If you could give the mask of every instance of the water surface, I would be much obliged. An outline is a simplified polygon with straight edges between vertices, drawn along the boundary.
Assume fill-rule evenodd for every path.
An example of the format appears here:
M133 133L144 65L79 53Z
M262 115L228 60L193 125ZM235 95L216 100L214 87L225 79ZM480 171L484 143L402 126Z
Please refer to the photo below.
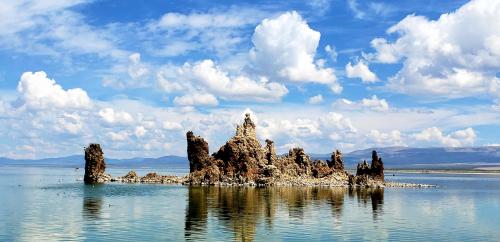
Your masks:
M0 241L10 241L85 240L89 241L104 240L156 240L179 241L186 240L288 241L374 240L409 241L451 240L500 241L500 175L420 174L397 174L386 178L396 181L437 184L439 188L423 189L400 189L396 188L351 190L340 188L237 188L191 187L175 185L127 184L84 185L81 180L84 171L66 168L0 167ZM113 175L125 174L126 170L110 169ZM139 175L144 175L148 170L139 170ZM166 170L162 174L177 173Z

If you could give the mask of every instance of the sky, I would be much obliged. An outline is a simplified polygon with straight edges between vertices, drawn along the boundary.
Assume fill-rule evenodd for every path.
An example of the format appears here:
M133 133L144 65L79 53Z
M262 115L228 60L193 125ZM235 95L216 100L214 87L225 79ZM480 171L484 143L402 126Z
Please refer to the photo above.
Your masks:
M120 158L186 155L185 133L190 130L208 140L212 153L234 134L236 124L241 123L245 113L251 113L256 124L259 140L273 139L280 154L294 147L302 147L309 153L328 153L335 149L347 152L359 149L394 146L435 147L500 146L500 0L406 0L394 1L372 0L248 1L178 1L156 0L145 1L77 0L0 0L0 157L19 158L41 158L80 154L88 143L100 143L107 157Z

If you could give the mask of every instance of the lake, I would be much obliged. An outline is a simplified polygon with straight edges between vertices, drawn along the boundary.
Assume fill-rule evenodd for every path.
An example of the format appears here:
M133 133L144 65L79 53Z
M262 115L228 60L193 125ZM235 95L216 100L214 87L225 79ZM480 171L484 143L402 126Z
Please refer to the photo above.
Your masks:
M358 241L362 240L385 241L500 241L500 174L422 174L386 173L386 179L394 181L436 184L437 188L414 189L406 188L365 189L353 190L337 188L243 188L192 187L177 185L126 184L83 185L83 169L44 167L0 167L0 241L96 241L105 240L168 241L199 240L218 241L331 241L341 240ZM116 169L107 169L112 175L124 175L128 170ZM184 171L164 169L163 174L179 174ZM148 170L138 170L139 175L147 174Z

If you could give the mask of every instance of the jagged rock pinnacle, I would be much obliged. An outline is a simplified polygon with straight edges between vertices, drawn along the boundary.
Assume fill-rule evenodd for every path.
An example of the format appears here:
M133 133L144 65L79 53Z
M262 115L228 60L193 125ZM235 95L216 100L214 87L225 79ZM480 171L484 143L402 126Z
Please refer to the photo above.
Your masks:
M90 144L89 147L85 148L85 167L84 182L89 184L96 183L101 183L106 181L108 177L104 174L106 166L105 164L104 155L102 150L99 144Z

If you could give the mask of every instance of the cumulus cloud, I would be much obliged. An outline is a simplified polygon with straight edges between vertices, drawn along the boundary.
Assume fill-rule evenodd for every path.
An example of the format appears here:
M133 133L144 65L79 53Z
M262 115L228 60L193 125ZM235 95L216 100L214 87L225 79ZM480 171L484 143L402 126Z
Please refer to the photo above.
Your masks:
M475 131L471 128L456 131L449 134L444 134L439 128L435 127L431 127L413 135L417 141L423 141L432 142L447 146L454 147L466 146L473 145L475 141L476 137Z
M191 93L184 95L175 97L173 101L174 104L182 106L217 106L218 104L217 98L213 95L208 93Z
M288 118L282 118L278 119L271 117L261 118L257 124L259 131L260 137L273 139L277 143L284 146L278 147L280 152L284 152L288 148L297 146L309 148L318 146L320 139L323 144L329 142L325 142L325 137L336 141L346 139L350 139L357 131L349 119L338 113L331 112L318 118L311 118L297 117L292 119Z
M117 132L111 131L107 133L108 137L113 141L120 141L118 142L127 141L129 138L130 134L126 131L121 131Z
M100 110L99 110L98 114L102 120L103 121L108 124L117 125L129 125L133 123L134 121L133 117L128 112L122 111L116 111L112 108L104 108Z
M373 142L376 146L380 147L393 146L402 146L406 145L403 139L401 132L398 130L393 130L389 132L385 133L378 130L370 130L370 131L366 136L370 142Z
M34 109L61 108L88 108L91 104L90 98L84 90L80 88L76 88L65 90L54 80L48 78L46 73L42 71L37 72L27 72L23 73L17 87L17 90L20 96L21 101L27 108Z
M372 95L371 98L364 98L358 102L349 100L347 99L340 99L333 103L333 107L352 109L359 109L364 108L369 109L375 111L384 112L389 110L389 106L388 102L384 99L379 99L376 95Z
M204 60L194 64L186 63L179 72L180 78L184 81L188 80L196 87L201 88L224 99L241 100L272 101L278 100L288 92L287 88L283 85L275 82L270 82L265 78L263 78L259 81L255 81L246 76L242 75L231 77L219 67L211 60Z
M410 15L395 25L388 29L388 34L397 34L397 39L391 42L383 38L375 38L371 43L376 52L371 56L373 61L378 61L384 63L396 63L401 61L403 65L397 74L390 78L389 86L394 90L405 93L419 95L437 95L444 98L455 98L480 95L481 96L489 95L498 97L500 88L500 79L496 76L500 67L500 36L497 31L500 27L500 1L472 0L453 12L441 15L437 20L430 20L422 16Z
M145 65L141 63L141 57L140 53L134 53L129 56L129 62L128 73L131 78L135 80L140 78L143 77L148 74L148 69Z
M76 113L64 113L62 117L59 117L57 121L57 125L55 126L55 130L62 133L66 133L70 134L75 135L79 133L83 126L80 115Z
M310 28L307 23L296 11L291 12L287 12L275 18L265 19L256 27L252 39L253 47L250 52L250 57L257 69L268 76L293 82L313 82L331 85L336 92L340 91L339 85L336 81L336 77L332 68L327 68L323 66L323 61L314 59L320 38L320 33Z
M371 95L373 96L369 99L365 99L367 98L362 99L361 104L363 107L367 107L377 111L387 111L389 108L389 106L386 100L384 99L380 99L375 95Z
M378 81L378 79L375 73L374 73L369 69L368 64L363 61L360 61L354 65L350 64L352 63L350 62L345 66L346 74L348 78L359 78L361 79L363 83L372 83Z
M323 96L320 94L318 94L318 95L310 97L308 101L309 104L319 104L323 102Z

